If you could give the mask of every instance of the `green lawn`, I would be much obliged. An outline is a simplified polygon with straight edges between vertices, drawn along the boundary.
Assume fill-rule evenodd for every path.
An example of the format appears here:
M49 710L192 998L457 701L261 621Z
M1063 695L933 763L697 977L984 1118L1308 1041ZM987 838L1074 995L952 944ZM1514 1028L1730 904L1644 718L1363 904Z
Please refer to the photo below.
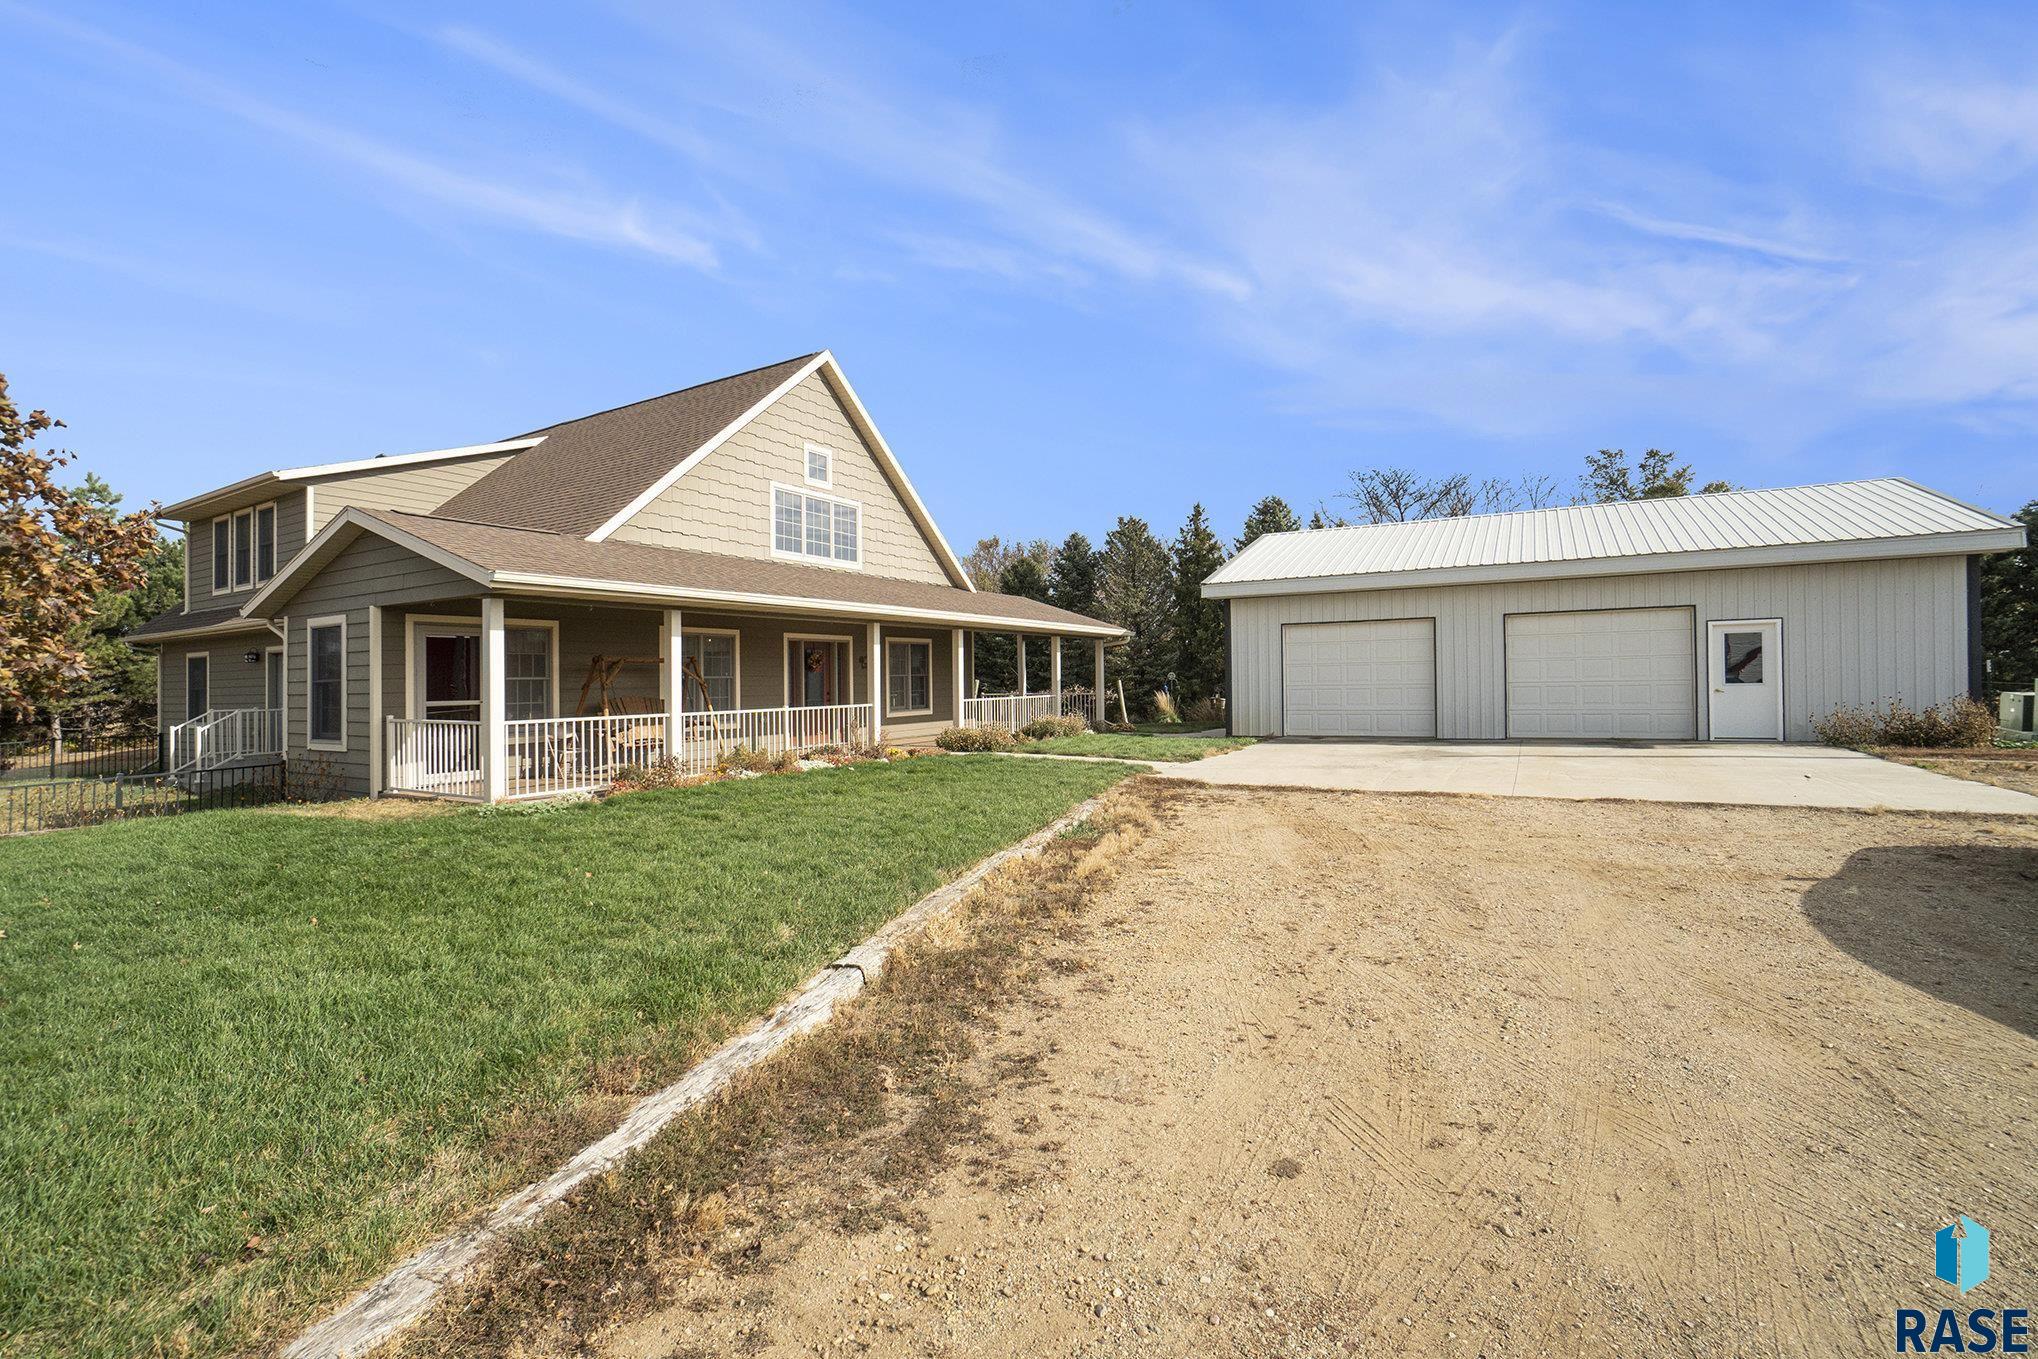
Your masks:
M1141 732L1125 733L1092 732L1080 735L1023 743L1019 749L1031 753L1096 756L1169 762L1192 761L1242 748L1254 743L1252 738L1206 737Z
M652 792L522 814L476 809L379 821L228 810L0 842L0 1352L111 1355L215 1351L275 1339L427 1238L453 1215L546 1169L629 1093L654 1087L850 943L953 874L1132 772L1125 766L947 757Z

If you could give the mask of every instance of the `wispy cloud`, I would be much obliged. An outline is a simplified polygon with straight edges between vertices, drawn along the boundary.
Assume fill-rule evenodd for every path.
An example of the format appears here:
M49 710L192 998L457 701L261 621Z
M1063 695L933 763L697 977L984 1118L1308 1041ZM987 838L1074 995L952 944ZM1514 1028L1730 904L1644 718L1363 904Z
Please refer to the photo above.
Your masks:
M1827 264L1843 263L1840 257L1815 247L1719 227L1678 221L1648 215L1619 203L1601 202L1594 206L1604 215L1637 231L1662 238L1714 245L1790 261Z
M717 266L716 252L707 240L677 221L688 214L583 189L568 192L549 192L457 168L424 155L293 110L232 85L184 62L62 16L8 6L8 12L119 64L147 75L168 91L366 173L413 196L489 220L584 243L644 253L707 271Z

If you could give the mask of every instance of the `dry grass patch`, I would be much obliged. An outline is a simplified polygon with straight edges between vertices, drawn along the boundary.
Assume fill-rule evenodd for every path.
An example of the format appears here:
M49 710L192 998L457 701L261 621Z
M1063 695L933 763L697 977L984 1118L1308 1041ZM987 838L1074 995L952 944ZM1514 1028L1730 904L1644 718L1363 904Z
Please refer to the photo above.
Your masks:
M619 1170L591 1184L501 1254L478 1279L456 1292L400 1349L407 1356L578 1352L616 1326L669 1300L674 1283L707 1269L738 1276L757 1268L771 1239L802 1222L820 1221L852 1233L915 1220L914 1191L939 1171L961 1166L971 1178L993 1182L1009 1173L983 1120L990 1090L1038 1079L1037 1062L1004 1059L986 1073L969 1071L989 1014L1045 974L1055 948L1085 930L1084 905L1181 796L1174 787L1144 780L1111 793L1097 813L1033 857L1001 865L954 911L893 955L881 977L825 1030L739 1082L723 1099L677 1122Z

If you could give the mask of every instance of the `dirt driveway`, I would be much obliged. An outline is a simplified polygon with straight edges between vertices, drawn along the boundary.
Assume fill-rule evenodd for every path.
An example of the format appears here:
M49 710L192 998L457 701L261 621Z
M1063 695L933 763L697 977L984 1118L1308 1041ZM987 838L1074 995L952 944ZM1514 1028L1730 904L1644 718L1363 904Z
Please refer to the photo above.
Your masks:
M2038 822L1823 811L1169 788L1161 825L1046 958L1036 988L979 1020L992 1032L957 1078L983 1082L974 1144L905 1190L906 1219L856 1225L822 1215L759 1238L741 1268L689 1267L663 1283L659 1307L595 1338L603 1354L1145 1355L1334 1353L1791 1355L1888 1353L1892 1308L1956 1302L1932 1277L1932 1230L1962 1211L1994 1229L1994 1274L1967 1306L2030 1304L2038 1288ZM779 1196L844 1194L817 1162L810 1184L780 1183ZM761 1221L772 1206L739 1200L732 1213Z

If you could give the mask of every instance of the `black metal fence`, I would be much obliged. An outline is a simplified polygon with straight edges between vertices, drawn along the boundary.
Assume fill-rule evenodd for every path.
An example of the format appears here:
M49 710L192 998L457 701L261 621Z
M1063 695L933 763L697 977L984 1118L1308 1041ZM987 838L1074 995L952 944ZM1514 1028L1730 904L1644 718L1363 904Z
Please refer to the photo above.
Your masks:
M161 738L155 733L140 736L112 739L0 741L0 783L32 782L68 779L98 779L121 775L138 775L158 772L162 767Z
M183 773L114 774L104 778L73 778L32 782L0 783L0 836L93 825L119 820L270 803L282 800L286 792L284 760L274 759Z

